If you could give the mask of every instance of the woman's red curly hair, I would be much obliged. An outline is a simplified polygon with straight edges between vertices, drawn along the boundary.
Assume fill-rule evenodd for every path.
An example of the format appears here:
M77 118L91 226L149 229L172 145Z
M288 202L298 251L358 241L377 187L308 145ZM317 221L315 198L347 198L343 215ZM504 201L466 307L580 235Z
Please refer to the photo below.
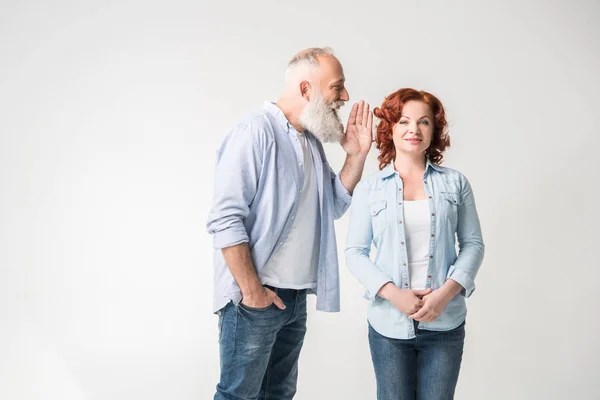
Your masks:
M378 159L380 170L393 161L396 156L396 152L393 140L393 126L399 122L403 106L410 101L421 101L429 106L432 112L434 119L434 129L430 146L425 153L426 157L433 163L439 166L443 161L443 153L446 148L450 146L450 138L447 133L447 124L444 107L439 99L430 93L408 88L403 88L387 96L381 106L374 109L373 113L380 121L376 129L376 147L380 152Z

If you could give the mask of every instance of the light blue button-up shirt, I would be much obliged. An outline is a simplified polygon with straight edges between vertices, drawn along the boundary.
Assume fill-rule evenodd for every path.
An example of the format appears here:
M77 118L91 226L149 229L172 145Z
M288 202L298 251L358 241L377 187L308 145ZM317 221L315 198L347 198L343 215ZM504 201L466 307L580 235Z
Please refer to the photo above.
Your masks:
M373 328L382 335L398 339L415 338L413 321L386 300L376 295L380 288L388 282L392 282L401 289L410 289L410 283L406 243L406 235L403 222L403 182L391 163L382 170L362 181L356 186L351 207L347 246L345 252L347 264L350 270L366 288L365 297L369 300L368 319ZM429 259L426 287L435 290L441 287L449 277L463 286L461 293L452 299L436 320L418 325L420 329L443 331L457 327L466 319L465 297L469 297L475 289L474 281L483 259L484 246L473 194L468 180L460 172L428 162L423 181L431 213ZM370 258L372 242L378 251L373 262ZM458 241L459 250L457 255L455 236Z
M295 129L275 104L266 102L261 110L251 115L233 129L224 139L217 153L214 202L208 218L207 231L213 235L214 259L214 312L218 311L230 301L239 302L242 298L240 290L224 260L220 249L246 242L250 245L251 257L260 279L261 270L270 258L286 240L295 217L304 180L303 151ZM317 180L320 216L320 244L316 286L317 310L333 312L340 310L339 275L334 220L341 217L350 205L351 196L340 180L339 174L335 174L329 166L321 143L311 134L306 132L312 155ZM296 243L301 247L305 243Z

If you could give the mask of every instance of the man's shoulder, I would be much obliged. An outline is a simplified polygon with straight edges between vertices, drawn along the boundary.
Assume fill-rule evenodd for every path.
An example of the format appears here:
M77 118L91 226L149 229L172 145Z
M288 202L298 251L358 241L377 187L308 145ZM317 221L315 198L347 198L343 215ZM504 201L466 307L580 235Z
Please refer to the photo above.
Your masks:
M261 141L267 140L268 141L272 140L275 136L276 122L272 116L265 109L257 109L242 117L230 130L228 136L242 136L250 135L253 139Z

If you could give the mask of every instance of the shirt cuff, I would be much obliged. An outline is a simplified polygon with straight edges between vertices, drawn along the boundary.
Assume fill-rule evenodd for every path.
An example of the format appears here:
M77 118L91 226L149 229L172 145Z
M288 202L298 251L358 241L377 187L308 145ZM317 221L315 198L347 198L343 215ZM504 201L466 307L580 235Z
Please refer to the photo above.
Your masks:
M233 246L242 243L249 241L248 235L244 226L237 226L231 227L227 229L213 233L213 247L216 249L221 249Z
M390 278L384 277L380 277L375 280L367 285L367 290L364 296L364 297L370 301L374 301L380 289L385 285L390 282L392 282Z
M341 180L341 170L337 175L335 179L334 187L335 193L337 198L343 201L348 204L350 204L352 200L352 196L343 184Z
M447 278L455 281L460 284L463 288L460 293L463 297L467 298L471 296L475 290L475 284L473 279L465 272L455 268L454 264L450 269Z

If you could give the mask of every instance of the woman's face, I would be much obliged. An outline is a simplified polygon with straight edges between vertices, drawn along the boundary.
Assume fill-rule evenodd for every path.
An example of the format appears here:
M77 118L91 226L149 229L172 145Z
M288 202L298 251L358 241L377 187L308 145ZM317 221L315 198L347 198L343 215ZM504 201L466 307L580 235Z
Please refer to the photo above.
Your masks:
M393 127L393 140L397 155L403 153L409 155L424 154L431 144L434 130L434 121L432 112L429 106L423 102L419 101L408 101L403 106L400 120Z

